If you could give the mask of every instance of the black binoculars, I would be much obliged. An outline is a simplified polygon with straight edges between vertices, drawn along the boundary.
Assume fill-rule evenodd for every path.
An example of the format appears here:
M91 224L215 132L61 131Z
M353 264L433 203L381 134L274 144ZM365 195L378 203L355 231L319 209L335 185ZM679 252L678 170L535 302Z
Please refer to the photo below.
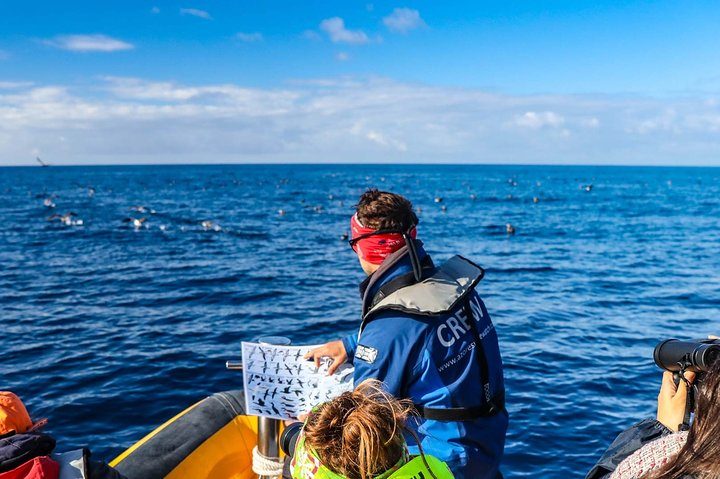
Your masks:
M284 454L289 457L293 457L299 436L303 426L303 422L296 422L286 427L280 436L280 447Z
M656 365L662 369L676 373L683 371L688 371L698 373L706 372L711 368L714 362L720 358L720 340L699 340L683 341L676 339L669 339L660 343L656 346L653 354Z

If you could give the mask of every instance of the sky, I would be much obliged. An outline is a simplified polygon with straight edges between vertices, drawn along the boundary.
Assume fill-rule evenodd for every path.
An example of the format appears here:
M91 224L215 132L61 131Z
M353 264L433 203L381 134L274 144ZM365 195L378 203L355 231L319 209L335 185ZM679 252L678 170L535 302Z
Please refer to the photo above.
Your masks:
M697 165L720 165L720 3L713 1L479 1L359 2L171 0L155 1L4 1L0 21L0 165L32 164L36 155L53 164L192 163L261 163L312 162Z

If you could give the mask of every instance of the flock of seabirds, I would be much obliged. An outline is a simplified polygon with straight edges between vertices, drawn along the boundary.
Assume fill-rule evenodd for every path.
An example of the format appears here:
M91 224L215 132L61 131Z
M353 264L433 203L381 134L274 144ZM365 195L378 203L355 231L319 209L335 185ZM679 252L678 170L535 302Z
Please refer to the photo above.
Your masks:
M123 218L122 223L137 231L149 228L148 216L156 215L158 211L146 206L136 205L129 208L130 216ZM54 222L67 227L84 226L84 221L76 212L70 211L62 214L55 213L47 217L47 221ZM219 224L212 220L204 219L196 223L204 231L210 231L219 232L223 230ZM39 195L42 199L43 206L49 210L54 210L57 206L54 195ZM444 198L439 196L434 198L434 203L440 204L441 212L447 212L447 206L443 204ZM506 235L513 235L517 232L515 226L506 222L505 229ZM582 184L578 187L585 192L592 192L593 184ZM323 213L322 205L305 206L317 213ZM96 189L92 186L87 188L88 197L95 197ZM515 179L511 178L506 181L513 187L519 186ZM36 161L43 167L51 166L38 157ZM279 216L285 216L287 212L284 208L277 211ZM157 227L162 231L166 231L169 226L162 224ZM532 198L533 203L539 203L540 199L537 195ZM474 202L477 198L476 194L471 194L470 199ZM340 239L347 240L349 235L343 234ZM417 207L417 214L422 213L422 208ZM335 195L329 194L328 199L333 200ZM288 179L282 179L281 184L287 183ZM510 194L506 198L512 199L514 195ZM538 181L537 186L542 185Z

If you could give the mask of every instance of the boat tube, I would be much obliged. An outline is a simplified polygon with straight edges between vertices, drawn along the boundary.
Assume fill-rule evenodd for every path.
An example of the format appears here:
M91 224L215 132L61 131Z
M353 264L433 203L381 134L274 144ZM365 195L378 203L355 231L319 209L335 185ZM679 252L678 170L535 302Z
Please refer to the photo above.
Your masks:
M257 477L252 470L252 451L257 443L257 417L245 414L243 390L216 393L191 406L163 424L126 450L109 464L129 479L248 479Z

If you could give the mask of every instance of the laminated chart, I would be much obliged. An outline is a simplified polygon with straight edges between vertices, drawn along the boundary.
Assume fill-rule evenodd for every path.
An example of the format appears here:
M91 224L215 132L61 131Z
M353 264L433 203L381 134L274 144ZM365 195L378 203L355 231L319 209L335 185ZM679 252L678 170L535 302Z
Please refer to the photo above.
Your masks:
M326 375L332 360L324 357L319 368L313 361L306 361L303 356L318 345L292 346L279 346L247 342L242 342L244 389L247 414L267 417L284 420L289 419L297 419L298 415L307 413L315 406L353 389L353 376L354 368L348 364L341 365L331 377Z

